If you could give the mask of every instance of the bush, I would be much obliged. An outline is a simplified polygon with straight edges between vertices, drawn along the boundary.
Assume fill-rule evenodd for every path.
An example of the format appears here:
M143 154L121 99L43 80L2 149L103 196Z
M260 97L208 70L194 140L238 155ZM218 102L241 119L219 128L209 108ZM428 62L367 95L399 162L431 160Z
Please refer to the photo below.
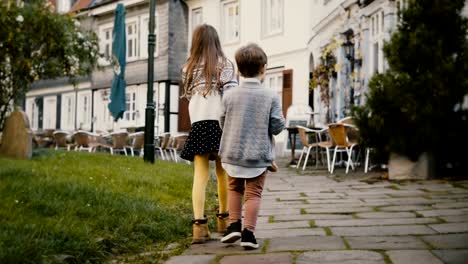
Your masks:
M462 153L461 148L467 149L468 144L465 138L468 134L468 109L462 107L464 98L468 93L468 64L467 19L460 16L464 5L464 0L410 0L408 8L403 11L398 29L384 47L384 52L390 68L383 74L376 74L370 81L368 99L365 105L353 109L353 115L360 130L365 145L376 148L382 162L387 159L390 152L402 154L415 161L424 151L434 157L438 173L447 173L447 169L453 172L455 168L461 169L461 162L468 157L467 152Z

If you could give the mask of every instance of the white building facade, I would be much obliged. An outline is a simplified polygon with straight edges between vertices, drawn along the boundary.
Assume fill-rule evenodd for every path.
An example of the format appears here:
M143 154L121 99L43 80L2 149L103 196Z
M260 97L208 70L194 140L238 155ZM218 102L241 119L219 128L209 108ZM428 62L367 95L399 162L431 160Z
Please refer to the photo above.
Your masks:
M258 44L266 53L268 57L267 72L265 86L276 91L282 101L284 115L290 105L309 105L309 62L310 52L307 45L312 17L310 11L314 1L306 0L254 0L185 0L188 6L189 18L188 40L190 45L193 30L198 24L205 23L211 25L217 29L224 52L228 58L234 61L234 54L238 48L251 42ZM276 139L280 150L286 138L284 133Z
M384 72L388 67L383 51L384 42L389 40L392 34L397 28L399 12L407 5L406 0L327 0L323 1L316 1L313 14L314 20L312 24L308 46L311 53L311 69L323 64L335 73L329 75L328 95L320 92L321 87L312 87L314 92L314 107L320 114L315 117L315 122L321 124L335 121L349 115L352 105L362 105L365 101L365 95L368 91L368 83L373 74ZM346 49L347 44L351 47L351 51ZM325 58L334 58L330 61Z
M88 5L84 9L76 10L74 14L80 21L84 28L91 29L96 33L99 39L99 51L106 58L110 58L112 54L112 34L114 23L114 11L118 3L122 3L126 9L126 16L125 20L127 49L126 54L126 110L122 118L115 122L108 109L111 85L113 77L113 69L108 59L100 60L101 69L95 70L91 76L81 78L75 88L64 79L50 80L42 80L33 84L32 89L26 94L25 107L26 112L30 118L32 130L55 129L72 131L81 129L91 131L112 131L124 129L133 130L141 130L145 125L145 112L147 100L147 77L149 18L149 5L147 1L141 0L109 1L99 1L79 0L76 4ZM156 44L155 48L154 95L156 107L155 133L170 132L176 134L179 130L179 90L180 68L186 57L187 47L187 14L185 2L181 0L158 0L155 16L155 26ZM58 7L69 6L69 0L61 0ZM59 12L67 12L70 10L60 9Z

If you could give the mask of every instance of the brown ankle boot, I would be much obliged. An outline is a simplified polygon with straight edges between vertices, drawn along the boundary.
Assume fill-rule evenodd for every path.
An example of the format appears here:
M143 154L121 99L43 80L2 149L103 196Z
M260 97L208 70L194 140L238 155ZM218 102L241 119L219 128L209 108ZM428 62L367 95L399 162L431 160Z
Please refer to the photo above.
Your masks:
M216 213L217 219L217 232L219 233L223 233L226 231L227 227L229 224L229 213L218 213L217 215Z
M192 219L193 235L192 244L198 244L203 243L209 239L210 239L210 234L207 223L207 219L194 219L193 221Z

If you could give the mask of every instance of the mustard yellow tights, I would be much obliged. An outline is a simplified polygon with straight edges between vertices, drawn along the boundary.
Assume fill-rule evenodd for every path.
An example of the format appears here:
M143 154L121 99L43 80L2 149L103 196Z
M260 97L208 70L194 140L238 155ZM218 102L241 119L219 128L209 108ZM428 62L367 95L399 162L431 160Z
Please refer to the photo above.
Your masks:
M194 219L204 219L204 212L205 198L206 188L208 181L210 177L209 158L210 154L206 153L208 154L195 155L194 160L194 176L192 194L192 199L194 214ZM227 212L227 195L228 177L226 171L222 168L220 159L216 154L215 167L215 173L217 177L218 189L219 211L218 213L223 213Z

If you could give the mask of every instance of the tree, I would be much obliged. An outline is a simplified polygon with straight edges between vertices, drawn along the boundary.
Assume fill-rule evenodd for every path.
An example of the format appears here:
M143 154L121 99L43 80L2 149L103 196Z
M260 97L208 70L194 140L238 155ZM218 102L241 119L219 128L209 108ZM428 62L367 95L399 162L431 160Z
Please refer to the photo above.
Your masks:
M11 102L19 103L34 81L42 79L51 79L59 77L67 77L72 84L77 85L77 76L85 76L90 74L96 65L99 56L97 36L91 31L80 28L80 23L68 14L59 14L54 12L52 7L47 0L33 0L26 3L8 0L9 1L0 1L0 111L0 131L3 126L6 113L15 105Z
M391 39L384 47L384 53L388 61L389 69L383 74L377 74L370 81L368 99L365 105L354 109L353 114L356 119L365 144L375 147L387 160L390 152L403 154L415 161L422 153L427 153L434 158L437 172L447 173L447 168L461 168L461 164L467 158L468 110L463 104L464 96L468 96L468 64L467 19L461 16L465 0L410 0L407 8L401 14L398 30L392 35ZM460 151L464 146L464 154Z

